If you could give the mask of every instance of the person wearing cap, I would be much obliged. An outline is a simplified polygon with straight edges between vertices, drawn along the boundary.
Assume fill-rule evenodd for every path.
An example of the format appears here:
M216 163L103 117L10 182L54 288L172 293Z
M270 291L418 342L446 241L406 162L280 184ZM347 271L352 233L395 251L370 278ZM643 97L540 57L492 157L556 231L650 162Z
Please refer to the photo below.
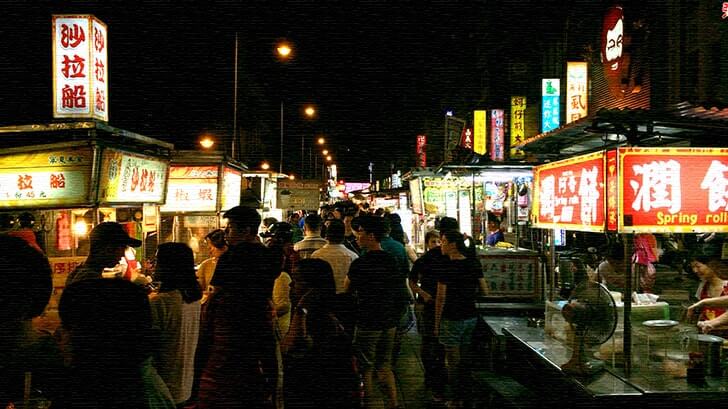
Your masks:
M196 356L199 372L199 386L197 394L197 408L232 407L261 407L272 400L278 376L277 342L274 335L273 322L272 296L274 281L280 273L281 261L259 241L258 232L262 219L256 209L236 205L222 216L227 222L225 233L229 248L219 259L211 283L213 289L204 307L200 338Z
M102 278L102 273L104 268L111 268L115 266L119 263L120 259L124 257L127 247L137 247L141 246L142 242L129 236L121 224L114 222L102 222L93 228L89 235L90 246L89 255L83 264L79 265L74 271L70 273L66 281L66 287L75 282L89 279Z

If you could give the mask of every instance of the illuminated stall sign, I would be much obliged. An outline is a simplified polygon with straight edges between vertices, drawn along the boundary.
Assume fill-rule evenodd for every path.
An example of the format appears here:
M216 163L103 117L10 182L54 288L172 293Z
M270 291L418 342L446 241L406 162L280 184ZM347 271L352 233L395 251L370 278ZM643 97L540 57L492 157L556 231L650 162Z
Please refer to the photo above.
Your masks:
M220 211L226 211L240 204L242 181L242 172L228 167L224 167L223 184L221 199L221 204Z
M618 228L618 206L619 194L618 179L617 150L611 150L606 152L606 183L607 201L606 199L607 210L606 219L607 225L606 227L608 231L616 231Z
M567 96L566 123L570 123L587 116L588 112L587 77L587 62L567 62Z
M490 111L491 139L491 160L496 161L503 161L505 149L504 145L505 141L504 134L504 110L500 109L495 109Z
M412 212L418 214L423 214L424 209L423 206L423 201L421 183L421 178L415 178L417 179L410 180L409 184L411 197L412 208Z
M620 148L618 152L620 173L619 190L622 194L619 203L619 226L621 232L728 232L728 149L722 148Z
M88 148L27 153L23 153L0 156L0 207L68 207L76 205L88 205L94 201L91 195L93 150Z
M534 197L532 209L532 218L534 227L547 228L551 229L556 228L581 231L604 231L605 217L605 191L604 174L605 152L598 152L540 166L534 168Z
M108 45L107 28L105 24L92 15L53 15L52 20L52 31L53 53L52 61L53 83L53 114L55 118L95 118L108 122Z
M427 140L426 135L417 135L416 144L417 165L423 168L427 166L426 151L427 144Z
M102 156L99 190L99 202L104 203L162 203L164 199L164 191L168 167L168 163L160 159L109 149L105 149Z
M513 146L520 144L524 141L525 131L525 122L526 96L513 96L511 99L511 117L510 128L511 132L510 137L510 157L513 158L523 157L523 151L519 149L512 149Z
M473 144L473 148L474 152L480 155L486 155L486 110L474 110Z
M171 166L165 205L159 209L163 212L215 212L217 199L219 168L218 166Z
M560 79L555 78L553 79L542 79L542 115L541 127L543 133L548 132L559 127L560 123Z
M311 180L307 181L293 180L279 180L277 186L277 199L278 207L284 209L307 210L318 209L320 204L320 192L321 186L320 182Z
M472 186L472 182L468 179L460 178L431 178L427 177L422 179L423 189L423 202L424 210L427 214L440 215L452 215L452 217L457 217L457 190L470 190Z

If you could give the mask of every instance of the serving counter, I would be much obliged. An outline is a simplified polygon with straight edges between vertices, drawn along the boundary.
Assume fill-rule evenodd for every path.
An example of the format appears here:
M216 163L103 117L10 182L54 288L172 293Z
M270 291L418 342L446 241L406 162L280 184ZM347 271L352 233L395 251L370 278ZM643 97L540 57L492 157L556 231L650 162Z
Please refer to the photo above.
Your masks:
M728 403L728 377L706 376L703 382L688 382L684 372L676 369L675 364L667 359L661 361L652 356L641 364L634 365L628 377L619 366L605 365L606 369L596 372L591 376L575 376L564 372L561 368L571 357L572 350L567 344L545 335L544 328L531 327L522 319L508 319L504 317L484 317L486 324L496 334L500 332L505 342L505 359L504 372L532 390L546 402L553 402L565 407L612 407L616 404L626 404L644 407L683 407L688 403L708 402L712 405Z

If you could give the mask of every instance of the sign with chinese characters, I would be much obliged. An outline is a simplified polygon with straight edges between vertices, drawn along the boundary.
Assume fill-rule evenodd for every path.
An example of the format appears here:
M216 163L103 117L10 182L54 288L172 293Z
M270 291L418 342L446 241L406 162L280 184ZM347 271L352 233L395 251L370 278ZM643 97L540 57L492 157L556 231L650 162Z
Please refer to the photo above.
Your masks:
M416 214L423 214L424 210L423 205L423 201L421 183L421 178L416 178L409 181L410 194L411 196L412 212Z
M541 129L543 133L548 132L559 127L560 123L560 79L556 78L551 79L542 79L542 114Z
M496 161L503 161L504 159L505 146L504 127L504 110L500 109L492 109L490 113L491 149L490 148L491 160Z
M474 149L473 148L473 133L471 128L465 128L462 132L461 137L461 141L460 145L464 148L470 150Z
M523 156L523 151L519 149L515 149L512 147L523 142L525 138L525 122L526 96L512 96L511 99L510 144L511 147L510 152L510 158L517 158Z
M587 62L567 62L567 92L566 123L570 123L587 116L588 112L587 73Z
M217 199L219 166L171 166L166 199L165 203L160 209L161 212L215 212Z
M480 155L486 155L486 110L475 110L474 113L473 141L473 148L474 152Z
M107 26L93 15L53 15L52 20L52 32L53 54L52 61L53 83L53 118L94 118L108 122L108 45Z
M223 182L220 211L226 211L240 204L242 181L242 172L229 167L224 167Z
M728 18L728 2L723 2L721 11L722 13L721 18L724 19Z
M621 194L619 202L619 227L621 232L728 232L728 149L722 148L620 148L618 152L619 170L620 174L619 187Z
M483 269L483 274L489 286L490 291L488 296L531 297L537 297L539 293L539 262L538 257L494 255L485 254L479 258Z
M95 202L91 196L93 153L92 148L83 148L40 152L13 154L0 156L0 207L68 207L76 205L88 205Z
M457 194L458 190L470 191L472 187L472 181L468 178L440 178L422 177L423 191L423 204L424 210L427 214L436 215L452 215L452 217L457 217Z
M313 180L279 180L277 186L277 201L278 207L283 209L308 210L318 209L320 204L320 196L321 182ZM335 181L331 189L335 191Z
M605 167L606 175L606 191L607 197L606 202L607 208L606 212L607 231L616 231L618 228L618 202L619 196L618 177L617 150L611 150L606 152L606 163Z
M423 168L427 166L426 154L427 140L426 135L417 135L416 145L417 165L418 166Z
M445 161L449 162L453 160L453 156L461 140L461 136L465 125L465 121L453 116L445 116Z
M168 167L168 163L159 159L106 148L102 155L99 189L99 203L163 203L165 186Z
M534 195L532 207L532 219L534 227L553 229L560 228L569 230L602 232L605 228L605 185L604 180L605 152L601 151L539 166L534 168Z

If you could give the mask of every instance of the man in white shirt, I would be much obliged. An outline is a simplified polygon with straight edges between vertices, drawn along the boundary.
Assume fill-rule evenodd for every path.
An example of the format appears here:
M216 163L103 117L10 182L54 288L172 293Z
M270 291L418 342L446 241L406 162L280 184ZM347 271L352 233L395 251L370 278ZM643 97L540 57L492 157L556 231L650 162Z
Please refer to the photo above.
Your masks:
M322 218L316 214L310 214L305 218L304 225L304 239L294 244L294 249L298 254L300 259L311 258L312 253L326 245L327 243L325 239L321 237Z
M332 220L326 231L326 237L328 244L324 245L321 249L314 251L311 256L313 258L318 258L328 262L332 267L337 294L345 293L344 282L352 261L358 258L357 254L347 248L343 243L345 236L345 228L344 223L340 220L336 219Z

